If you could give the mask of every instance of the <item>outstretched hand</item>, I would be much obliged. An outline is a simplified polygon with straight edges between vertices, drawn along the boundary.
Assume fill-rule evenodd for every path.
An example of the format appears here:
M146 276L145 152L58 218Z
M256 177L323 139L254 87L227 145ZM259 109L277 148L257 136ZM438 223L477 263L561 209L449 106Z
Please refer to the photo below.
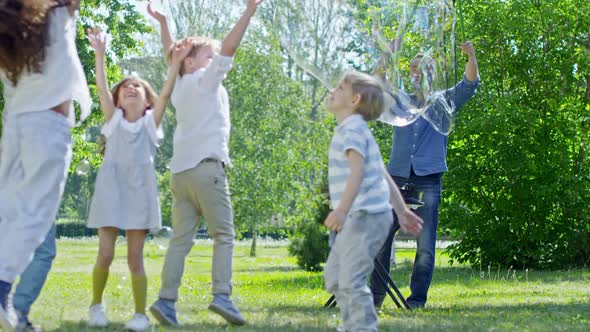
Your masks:
M171 49L170 65L175 66L179 66L186 57L190 52L192 47L192 43L190 38L184 38L183 40L175 42L172 46Z
M413 212L409 209L407 209L400 215L398 215L398 220L401 228L403 232L409 233L416 236L419 235L422 230L423 220Z
M248 0L247 8L247 12L252 15L254 15L258 7L264 0Z
M104 55L106 47L106 34L102 32L100 28L96 27L92 28L87 29L87 37L89 41L91 47L93 48L97 55Z
M460 50L461 48L462 53L470 57L475 55L475 51L473 43L469 41L466 41L460 45Z
M166 20L166 16L162 13L156 10L153 10L151 6L151 2L148 2L147 9L147 13L153 18L159 22L163 22Z

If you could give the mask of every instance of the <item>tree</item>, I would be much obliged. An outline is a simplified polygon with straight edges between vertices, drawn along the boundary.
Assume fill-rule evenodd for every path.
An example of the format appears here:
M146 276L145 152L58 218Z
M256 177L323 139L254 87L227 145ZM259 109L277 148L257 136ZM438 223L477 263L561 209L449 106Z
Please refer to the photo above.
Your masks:
M539 1L467 1L463 3L465 24L477 48L483 84L474 99L460 114L458 130L452 137L449 147L450 171L445 178L446 193L440 223L460 241L449 249L452 258L461 262L520 267L558 267L581 266L590 264L590 223L589 214L590 188L588 148L588 122L589 100L586 91L589 80L590 7L586 1L564 0L558 4Z
M310 112L311 118L315 119L320 111L319 105L325 97L327 93L326 87L333 88L345 70L352 67L358 68L363 65L362 53L356 51L357 43L362 39L352 19L352 12L346 1L338 0L333 1L313 0L283 0L275 2L268 12L263 16L267 24L280 41L287 63L287 75L292 78L305 83L312 105Z
M477 50L482 80L478 93L458 114L457 130L449 137L448 162L450 171L444 177L444 192L440 218L441 227L459 241L449 249L452 258L460 262L520 267L563 267L587 265L590 261L590 224L587 203L590 198L589 160L588 156L590 84L590 15L588 1L566 0L551 3L539 1L512 0L508 1L459 1L459 36L473 40ZM350 0L358 10L358 19L370 28L372 18L367 1ZM419 38L404 40L407 49L420 49ZM394 28L384 30L386 37L391 38ZM458 67L457 80L463 74ZM449 81L456 80L452 72ZM423 2L411 1L416 6ZM381 142L387 142L382 135Z
M314 186L313 179L320 179L320 169L327 146L327 136L318 123L310 120L308 116L309 102L305 97L301 85L284 75L279 47L275 40L264 54L255 44L248 43L241 48L236 59L236 65L227 83L232 111L232 138L230 144L234 166L230 173L233 190L232 197L235 207L235 218L238 229L251 231L253 238L252 254L254 254L256 235L259 230L269 230L278 228L271 223L272 219L284 220L288 223L303 212L297 209L298 203L309 200L309 188Z

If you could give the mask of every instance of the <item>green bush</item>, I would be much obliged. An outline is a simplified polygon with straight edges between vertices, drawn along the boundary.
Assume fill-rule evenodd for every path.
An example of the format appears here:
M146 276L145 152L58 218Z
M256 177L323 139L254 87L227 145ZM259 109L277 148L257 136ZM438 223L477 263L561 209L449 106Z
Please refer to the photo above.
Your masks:
M66 237L81 237L96 236L97 234L96 229L91 229L87 228L85 222L75 221L61 221L56 223L56 234L57 238Z
M291 239L288 249L289 253L296 258L299 266L307 271L322 271L321 264L326 261L330 250L328 244L329 230L322 224L329 213L330 209L327 203L327 183L324 182L318 194L315 198L314 215L309 218L302 218L296 224L295 232Z
M302 223L302 227L298 231L297 235L291 238L291 242L288 248L290 255L297 257L297 263L299 266L307 271L321 271L322 269L321 264L325 262L329 253L328 238L328 231L323 225L313 222Z

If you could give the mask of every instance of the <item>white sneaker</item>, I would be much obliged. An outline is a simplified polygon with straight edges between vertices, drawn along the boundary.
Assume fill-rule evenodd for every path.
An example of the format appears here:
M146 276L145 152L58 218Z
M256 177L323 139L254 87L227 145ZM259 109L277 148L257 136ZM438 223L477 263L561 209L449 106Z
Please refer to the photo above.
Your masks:
M101 303L93 305L89 308L89 316L88 325L92 327L107 327L109 323L109 322L106 316L105 309L104 305Z
M145 331L149 329L150 327L150 322L147 316L143 314L137 313L132 317L130 321L125 324L125 329L127 329L133 331Z

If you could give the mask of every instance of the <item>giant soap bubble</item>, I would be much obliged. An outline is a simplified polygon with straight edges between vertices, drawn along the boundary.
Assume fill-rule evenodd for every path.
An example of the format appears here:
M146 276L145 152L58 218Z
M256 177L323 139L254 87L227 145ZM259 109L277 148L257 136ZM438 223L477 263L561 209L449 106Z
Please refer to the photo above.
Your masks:
M279 37L281 45L288 55L290 59L307 73L319 81L328 89L333 89L345 71L355 68L361 69L366 61L363 52L357 52L358 46L364 47L369 40L364 33L355 23L355 12L345 1L337 0L277 0L273 20L273 28Z
M396 126L408 125L420 117L426 118L440 133L448 134L454 129L455 109L448 89L455 82L454 49L455 12L451 2L447 0L431 1L407 0L365 0L360 9L351 6L345 0L278 0L275 7L273 27L291 61L320 82L328 89L332 89L345 71L353 69L373 73L384 81L391 105L380 120ZM413 72L410 68L415 54L420 52L422 56L416 61ZM412 80L411 73L421 78ZM396 36L398 42L392 42Z
M447 0L431 1L409 0L405 1L393 0L368 0L368 13L373 35L373 42L383 55L376 70L385 80L394 102L381 120L394 125L401 125L395 115L401 111L424 117L440 133L447 135L454 129L455 119L455 106L453 100L453 90L448 88L455 84L455 12L452 2Z

